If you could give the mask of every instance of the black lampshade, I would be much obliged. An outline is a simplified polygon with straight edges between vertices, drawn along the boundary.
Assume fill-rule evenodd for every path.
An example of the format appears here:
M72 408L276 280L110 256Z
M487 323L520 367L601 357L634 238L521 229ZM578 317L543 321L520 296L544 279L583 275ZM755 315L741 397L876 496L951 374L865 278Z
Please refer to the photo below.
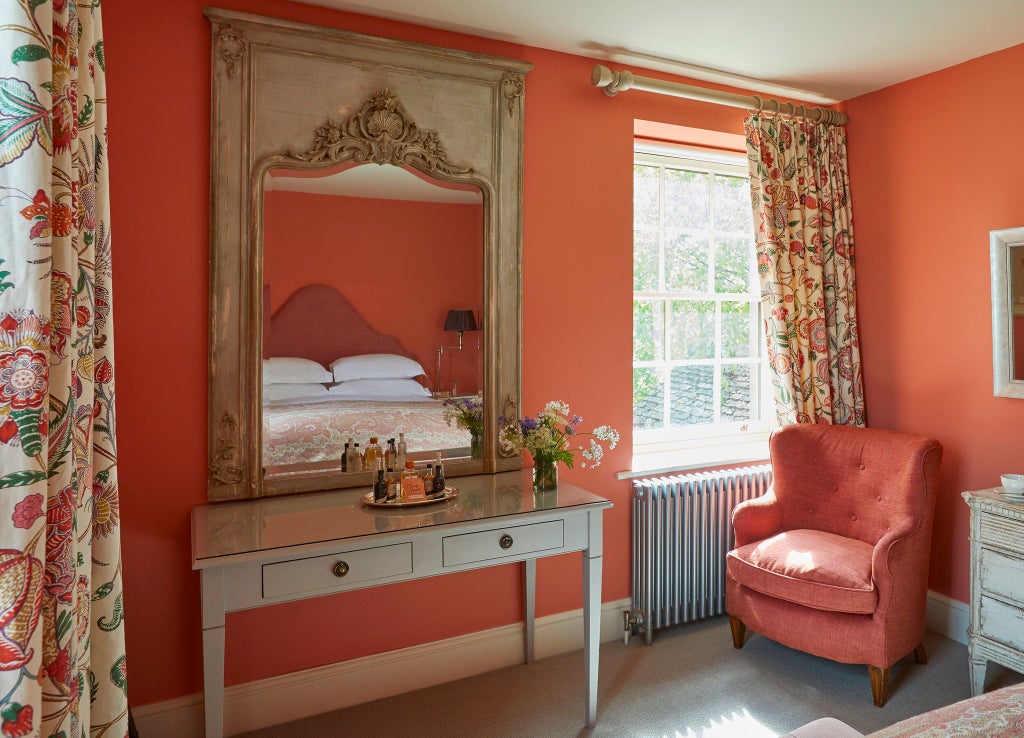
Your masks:
M444 325L444 330L461 332L478 330L478 328L473 310L463 309L461 310L449 310Z

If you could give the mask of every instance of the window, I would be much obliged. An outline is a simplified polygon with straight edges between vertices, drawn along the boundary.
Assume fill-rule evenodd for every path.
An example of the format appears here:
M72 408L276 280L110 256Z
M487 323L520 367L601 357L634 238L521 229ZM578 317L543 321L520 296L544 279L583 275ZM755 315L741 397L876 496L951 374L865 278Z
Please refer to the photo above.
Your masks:
M693 464L764 457L757 444L764 445L768 429L768 395L748 178L745 161L741 156L687 149L683 154L637 150L634 165L634 257L633 360L634 457L671 450L678 464L680 449L693 451L688 460Z

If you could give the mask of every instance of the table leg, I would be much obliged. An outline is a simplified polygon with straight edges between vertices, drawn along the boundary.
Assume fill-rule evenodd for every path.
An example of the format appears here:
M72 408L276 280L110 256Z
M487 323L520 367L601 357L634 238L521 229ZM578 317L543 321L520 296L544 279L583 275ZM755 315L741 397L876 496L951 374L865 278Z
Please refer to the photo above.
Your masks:
M533 663L534 657L535 611L536 571L536 559L528 559L523 562L524 586L525 660L526 665Z
M974 652L973 641L969 639L969 673L972 696L977 696L983 694L986 676L988 661L987 657L983 654Z
M202 625L205 731L206 738L223 738L224 677L225 629L225 618L223 588L223 571L219 567L201 570Z
M587 727L594 727L597 717L597 699L600 635L600 615L603 556L591 556L592 550L583 551L584 654L586 673L586 693L585 706Z

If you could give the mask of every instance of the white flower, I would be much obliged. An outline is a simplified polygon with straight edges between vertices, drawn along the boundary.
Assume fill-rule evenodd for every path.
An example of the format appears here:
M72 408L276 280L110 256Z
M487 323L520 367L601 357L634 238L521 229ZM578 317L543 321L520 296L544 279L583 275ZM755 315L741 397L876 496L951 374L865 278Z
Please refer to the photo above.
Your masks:
M620 435L617 430L610 426L604 425L594 428L593 435L600 440L609 442L609 447L613 450L616 446L620 439Z

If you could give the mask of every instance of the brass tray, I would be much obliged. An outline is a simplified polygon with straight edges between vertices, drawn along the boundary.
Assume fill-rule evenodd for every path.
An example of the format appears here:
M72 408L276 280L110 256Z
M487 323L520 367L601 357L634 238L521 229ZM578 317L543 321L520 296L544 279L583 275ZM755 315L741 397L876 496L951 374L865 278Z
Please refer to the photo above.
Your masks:
M374 501L372 490L364 494L360 498L361 502L369 507L384 508L396 508L415 507L443 502L455 498L458 494L458 489L447 485L442 496L430 497L422 501L404 502L400 501L382 502L378 502Z

